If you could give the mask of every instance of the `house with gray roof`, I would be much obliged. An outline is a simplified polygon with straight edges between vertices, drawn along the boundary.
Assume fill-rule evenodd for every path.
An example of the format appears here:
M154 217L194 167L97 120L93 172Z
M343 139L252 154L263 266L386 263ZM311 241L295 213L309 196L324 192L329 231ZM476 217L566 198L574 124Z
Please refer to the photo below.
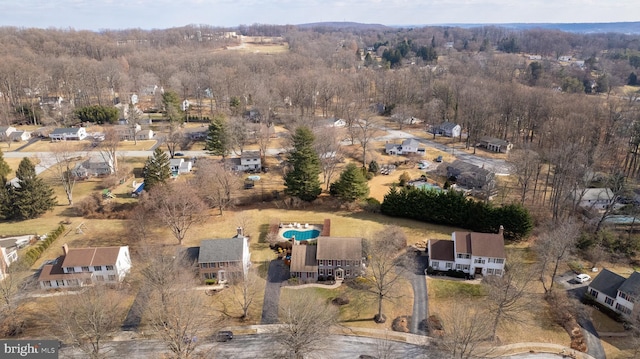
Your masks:
M447 137L459 137L461 133L461 125L446 121L438 126L436 126L432 129L432 133L441 135Z
M495 177L495 173L482 167L479 167L473 164L459 160L457 160L446 166L447 178L454 178L457 186L474 190L489 191L495 188L496 182Z
M426 151L425 147L420 147L420 143L414 139L405 139L400 145L396 144L388 144L390 143L385 144L385 150L386 154L393 155L406 155L413 154L424 155Z
M49 135L52 141L80 140L86 139L87 135L85 127L79 127L77 128L57 128L52 131Z
M513 148L513 144L508 141L496 138L486 136L481 138L480 137L477 147L481 147L493 152L503 153L507 153Z
M225 283L236 278L240 278L246 274L250 265L250 255L248 243L248 238L243 235L242 228L238 228L238 232L234 237L230 238L210 239L202 240L199 250L198 259L198 265L200 276L203 281L212 280L220 284Z
M593 280L588 287L587 292L594 300L620 314L626 318L630 318L634 312L634 303L640 299L640 272L634 272L627 278L612 272L604 268Z

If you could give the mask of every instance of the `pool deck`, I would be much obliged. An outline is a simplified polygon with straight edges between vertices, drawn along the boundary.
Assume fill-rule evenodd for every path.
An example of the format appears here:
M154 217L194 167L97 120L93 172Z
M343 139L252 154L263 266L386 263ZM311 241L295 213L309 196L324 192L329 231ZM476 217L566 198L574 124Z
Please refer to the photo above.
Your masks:
M304 231L311 230L318 230L322 235L323 225L319 224L299 223L294 222L292 223L282 223L282 226L279 228L278 235L282 240L289 240L289 238L283 237L283 233L290 230ZM314 240L318 237L309 239L307 240Z

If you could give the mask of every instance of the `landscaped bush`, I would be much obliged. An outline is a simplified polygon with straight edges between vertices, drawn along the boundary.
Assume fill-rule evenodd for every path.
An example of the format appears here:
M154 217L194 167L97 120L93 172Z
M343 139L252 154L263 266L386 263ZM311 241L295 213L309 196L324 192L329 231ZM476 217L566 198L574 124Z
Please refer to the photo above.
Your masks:
M380 211L381 203L375 198L369 197L364 200L361 205L363 209L369 212L374 213L379 213Z
M340 306L346 305L350 303L350 299L345 295L347 294L341 294L341 295L337 297L332 299L332 303L335 305Z
M37 245L27 250L26 254L21 260L23 264L30 267L38 260L43 252L63 233L65 229L64 225L59 225L56 229L49 233L44 241L40 241Z
M402 317L395 318L392 324L392 328L394 331L408 333L409 331L410 317L406 316L400 316Z
M213 285L218 284L218 280L216 279L206 279L205 282L206 285Z

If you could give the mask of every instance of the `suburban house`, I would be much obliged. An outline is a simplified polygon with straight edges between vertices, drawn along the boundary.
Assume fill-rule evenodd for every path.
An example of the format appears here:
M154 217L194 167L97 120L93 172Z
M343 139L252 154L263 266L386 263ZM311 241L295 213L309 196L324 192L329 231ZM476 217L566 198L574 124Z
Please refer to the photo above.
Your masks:
M52 141L78 140L84 140L87 136L86 129L83 127L76 128L57 128L52 131L49 135Z
M9 136L10 139L15 142L19 142L28 141L31 137L31 133L27 131L13 131Z
M230 238L201 240L198 257L198 265L200 276L203 280L217 280L217 283L224 283L229 280L246 274L250 265L250 255L248 242L248 238L244 236L242 228L238 228L237 233L234 237Z
M229 159L231 166L232 170L237 171L258 171L262 168L260 152L258 151L242 151L240 158L233 158Z
M18 254L16 248L8 249L10 248L0 247L0 281L4 280L6 276L8 267L14 262L18 260Z
M89 285L96 283L117 283L122 281L129 272L132 266L128 246L112 247L100 247L69 249L66 243L63 247L63 255L55 260L54 264L48 264L44 265L38 279L42 289L56 288L75 287Z
M76 166L72 171L73 176L80 179L85 179L91 177L99 177L106 176L110 175L114 173L114 168L112 159L106 159L101 156L91 156L86 160L76 165Z
M426 151L425 147L420 147L418 141L414 139L406 139L400 145L394 144L388 144L390 143L385 144L385 153L391 155L406 155L413 154L424 155Z
M59 108L63 102L63 98L59 96L50 96L46 97L42 97L39 103L41 107L49 107L55 109Z
M442 240L432 239L428 241L429 265L432 269L441 271L454 270L458 270L473 276L478 275L490 275L503 276L506 257L504 245L503 229L502 225L498 233L458 232L452 232L452 240Z
M10 126L0 126L0 139L5 139L10 137L13 132L17 131L18 130L14 127Z
M493 152L503 153L507 153L513 148L513 144L508 141L496 138L486 136L481 138L480 137L477 147L481 147Z
M457 186L476 190L489 191L495 188L495 173L467 162L456 160L446 167L447 172L446 176L449 178L453 177Z
M461 134L461 126L457 124L450 122L446 121L439 125L440 126L435 126L431 132L437 135L441 135L447 137L459 137Z
M348 278L354 278L362 274L363 266L362 238L342 237L327 237L319 236L316 241L316 245L312 244L304 245L294 241L292 248L290 270L291 277L299 278L304 281L315 281L320 278L333 277L337 280L342 280Z
M634 310L634 303L640 299L640 272L633 272L627 279L606 269L603 269L593 280L588 287L587 294L599 303L611 309L627 318L631 317Z
M124 141L135 140L148 140L153 138L154 134L153 130L149 129L144 129L138 124L133 125L122 125L114 126L117 132L120 140Z
M589 209L604 210L614 204L615 198L613 191L609 188L588 188L574 191L571 194L574 201L578 206Z
M173 158L171 159L170 160L170 169L173 174L182 174L191 172L192 168L192 162L190 161L186 161L182 158Z

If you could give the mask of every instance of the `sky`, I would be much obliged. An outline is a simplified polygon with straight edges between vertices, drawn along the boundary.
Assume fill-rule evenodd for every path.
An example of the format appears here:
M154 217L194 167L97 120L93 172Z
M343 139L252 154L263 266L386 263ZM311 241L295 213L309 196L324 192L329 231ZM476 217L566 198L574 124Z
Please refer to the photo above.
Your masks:
M255 24L298 24L331 21L344 21L402 26L413 25L464 24L547 23L608 22L640 21L640 0L234 0L0 0L0 26L74 29L79 30L122 29L130 28L159 29L184 26L189 24L228 27Z

